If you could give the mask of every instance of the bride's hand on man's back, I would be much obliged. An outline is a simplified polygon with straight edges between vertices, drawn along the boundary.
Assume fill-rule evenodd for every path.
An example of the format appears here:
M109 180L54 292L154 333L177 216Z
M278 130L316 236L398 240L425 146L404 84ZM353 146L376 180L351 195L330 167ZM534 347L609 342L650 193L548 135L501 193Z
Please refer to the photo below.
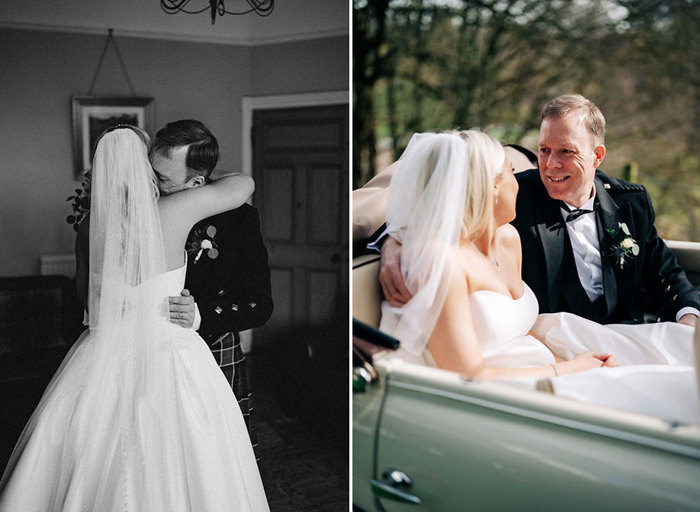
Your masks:
M381 251L381 264L379 278L385 299L392 305L398 307L402 306L412 298L412 294L408 289L402 274L400 266L401 256L401 245L391 237L387 237L387 240L383 243Z

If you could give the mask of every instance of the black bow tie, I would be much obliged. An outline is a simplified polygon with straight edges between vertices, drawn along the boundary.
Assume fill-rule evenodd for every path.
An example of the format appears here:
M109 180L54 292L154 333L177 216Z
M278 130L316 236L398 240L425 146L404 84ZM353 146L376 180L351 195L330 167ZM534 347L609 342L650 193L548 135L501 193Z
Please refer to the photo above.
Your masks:
M562 200L560 203L562 208L569 212L566 218L567 223L572 221L585 214L594 213L597 208L597 204L594 204L593 209L590 210L586 209L579 209L581 208L572 209L565 203Z

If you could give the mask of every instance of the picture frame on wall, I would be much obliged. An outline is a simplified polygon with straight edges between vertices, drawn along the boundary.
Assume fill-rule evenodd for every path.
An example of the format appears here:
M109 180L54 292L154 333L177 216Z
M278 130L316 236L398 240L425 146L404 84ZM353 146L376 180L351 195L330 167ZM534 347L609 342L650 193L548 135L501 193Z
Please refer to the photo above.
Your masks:
M79 179L86 172L91 170L94 148L97 137L106 129L112 126L120 124L131 124L139 127L150 133L153 116L153 98L145 97L111 97L73 96L72 101L72 122L74 166L75 178Z

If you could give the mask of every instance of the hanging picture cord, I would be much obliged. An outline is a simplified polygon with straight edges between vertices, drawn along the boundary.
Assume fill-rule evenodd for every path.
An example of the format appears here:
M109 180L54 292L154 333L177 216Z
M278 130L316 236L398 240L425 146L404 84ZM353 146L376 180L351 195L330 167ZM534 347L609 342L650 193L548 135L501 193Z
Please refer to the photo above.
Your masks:
M91 95L105 56L110 44L112 44L125 77L129 86L132 96L136 96L135 90L122 58L121 54L118 47L117 42L113 35L113 30L111 27L108 31L108 35L101 55L91 83L88 95Z

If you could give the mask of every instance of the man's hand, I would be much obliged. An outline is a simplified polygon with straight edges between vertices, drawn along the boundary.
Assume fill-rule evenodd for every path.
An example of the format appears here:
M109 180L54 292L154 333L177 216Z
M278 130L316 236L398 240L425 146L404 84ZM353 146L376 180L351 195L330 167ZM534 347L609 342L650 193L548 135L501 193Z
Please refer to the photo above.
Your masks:
M401 245L392 238L390 236L384 243L381 250L381 265L379 278L385 298L393 306L401 306L408 302L412 297L411 293L408 289L401 273L400 265L401 255Z
M678 320L678 324L679 323L691 326L691 327L695 327L697 322L697 316L691 313L689 313L684 315Z
M192 328L195 318L195 300L190 294L189 290L183 289L180 296L173 296L169 297L169 305L170 321L185 328Z

